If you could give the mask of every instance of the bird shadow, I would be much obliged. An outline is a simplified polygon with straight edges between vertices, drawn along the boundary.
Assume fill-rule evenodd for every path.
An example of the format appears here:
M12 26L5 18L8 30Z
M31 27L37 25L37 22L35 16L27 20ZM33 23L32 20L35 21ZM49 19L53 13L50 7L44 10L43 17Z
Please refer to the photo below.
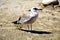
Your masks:
M32 33L39 34L51 34L52 32L45 31L41 31L31 30L19 29L18 27L19 30Z

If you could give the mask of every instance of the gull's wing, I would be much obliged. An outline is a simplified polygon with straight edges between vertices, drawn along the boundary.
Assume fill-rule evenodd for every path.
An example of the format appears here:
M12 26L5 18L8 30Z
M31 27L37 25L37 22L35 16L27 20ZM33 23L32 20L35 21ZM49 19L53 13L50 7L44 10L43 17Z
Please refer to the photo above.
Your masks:
M24 23L30 20L33 16L31 16L28 14L23 14L25 15L21 16L20 21L19 19L18 23Z

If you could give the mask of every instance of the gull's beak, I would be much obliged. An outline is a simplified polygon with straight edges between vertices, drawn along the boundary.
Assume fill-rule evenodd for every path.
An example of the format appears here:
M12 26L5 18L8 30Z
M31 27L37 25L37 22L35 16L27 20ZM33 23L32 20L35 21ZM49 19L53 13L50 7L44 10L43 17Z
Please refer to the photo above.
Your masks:
M39 10L43 10L41 9L36 9Z

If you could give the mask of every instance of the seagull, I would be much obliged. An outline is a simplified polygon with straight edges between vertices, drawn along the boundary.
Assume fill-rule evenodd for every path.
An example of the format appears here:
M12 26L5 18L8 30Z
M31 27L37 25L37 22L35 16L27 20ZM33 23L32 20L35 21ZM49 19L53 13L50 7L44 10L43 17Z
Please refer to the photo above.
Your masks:
M32 25L36 20L38 16L38 10L43 10L36 7L32 7L29 11L29 13L28 14L24 14L21 16L20 16L18 20L12 23L23 24L27 24L28 28L28 30L30 26L32 31Z

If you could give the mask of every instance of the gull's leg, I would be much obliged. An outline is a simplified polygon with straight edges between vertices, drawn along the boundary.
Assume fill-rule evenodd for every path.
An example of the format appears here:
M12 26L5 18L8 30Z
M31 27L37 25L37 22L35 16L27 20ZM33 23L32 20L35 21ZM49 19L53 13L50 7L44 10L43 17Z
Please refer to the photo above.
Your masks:
M32 24L28 24L28 30L32 30Z
M29 31L29 24L27 26Z
M30 24L31 30L32 32L32 24Z
M31 37L32 36L31 32L32 28L32 24L28 24L28 33L30 36Z

